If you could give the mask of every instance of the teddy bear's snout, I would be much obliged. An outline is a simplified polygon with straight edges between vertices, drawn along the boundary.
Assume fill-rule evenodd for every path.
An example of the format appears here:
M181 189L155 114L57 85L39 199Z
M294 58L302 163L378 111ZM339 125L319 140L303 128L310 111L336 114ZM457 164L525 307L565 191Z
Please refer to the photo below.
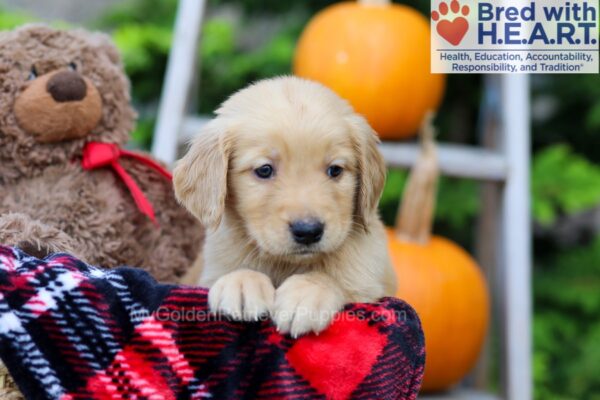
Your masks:
M54 100L58 102L79 101L85 98L87 91L87 87L86 83L80 74L74 71L62 71L53 75L47 82L47 90L51 95Z
M14 106L15 115L19 126L39 142L46 143L77 139L87 136L101 122L103 102L98 90L92 81L75 71L63 69L50 72L28 82L26 87L17 97Z

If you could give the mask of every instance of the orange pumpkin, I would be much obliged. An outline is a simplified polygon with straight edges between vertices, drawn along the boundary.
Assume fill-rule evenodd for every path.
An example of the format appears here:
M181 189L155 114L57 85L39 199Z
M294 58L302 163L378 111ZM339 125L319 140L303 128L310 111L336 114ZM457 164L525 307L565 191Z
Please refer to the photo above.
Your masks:
M321 82L348 100L358 112L365 116L382 139L400 139L414 136L426 111L437 108L442 97L445 84L445 75L430 73L430 36L429 23L423 15L408 6L391 3L387 0L361 0L357 2L342 2L324 9L311 20L300 37L296 50L293 67L296 75Z
M427 391L437 391L446 389L459 382L472 368L477 360L486 336L489 320L489 296L484 278L479 267L466 251L447 239L430 235L438 172L435 148L430 128L424 128L422 135L422 151L419 159L412 171L405 192L395 229L388 231L390 255L398 277L397 297L404 299L415 308L420 317L425 335L426 363L422 390Z

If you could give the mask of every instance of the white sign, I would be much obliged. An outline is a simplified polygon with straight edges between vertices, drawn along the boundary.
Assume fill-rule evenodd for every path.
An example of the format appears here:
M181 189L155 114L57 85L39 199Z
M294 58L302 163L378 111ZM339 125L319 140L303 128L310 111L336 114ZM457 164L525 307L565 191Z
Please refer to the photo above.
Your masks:
M599 31L598 27L599 15L598 0L479 0L432 0L431 23L431 50L432 54L431 71L435 73L598 73L599 63Z

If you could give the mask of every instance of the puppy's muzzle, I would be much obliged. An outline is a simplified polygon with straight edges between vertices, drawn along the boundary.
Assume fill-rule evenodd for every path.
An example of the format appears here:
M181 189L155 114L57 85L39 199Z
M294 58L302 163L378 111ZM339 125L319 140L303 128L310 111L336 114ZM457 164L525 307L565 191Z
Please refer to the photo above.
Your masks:
M309 246L320 241L323 235L324 229L324 225L321 221L314 219L305 219L294 221L289 224L290 231L295 242L301 244Z

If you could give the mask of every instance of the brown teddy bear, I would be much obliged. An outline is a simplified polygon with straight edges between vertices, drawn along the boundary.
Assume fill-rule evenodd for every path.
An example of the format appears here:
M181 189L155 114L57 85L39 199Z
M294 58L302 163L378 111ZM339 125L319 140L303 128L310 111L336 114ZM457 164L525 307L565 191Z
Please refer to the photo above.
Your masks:
M0 243L19 247L38 257L57 251L69 252L89 263L105 267L124 265L137 266L149 271L157 280L174 282L190 267L200 250L203 232L193 217L179 206L174 196L169 174L147 155L122 150L134 125L135 114L130 105L129 86L117 50L106 35L79 30L65 31L38 25L31 25L0 34Z

